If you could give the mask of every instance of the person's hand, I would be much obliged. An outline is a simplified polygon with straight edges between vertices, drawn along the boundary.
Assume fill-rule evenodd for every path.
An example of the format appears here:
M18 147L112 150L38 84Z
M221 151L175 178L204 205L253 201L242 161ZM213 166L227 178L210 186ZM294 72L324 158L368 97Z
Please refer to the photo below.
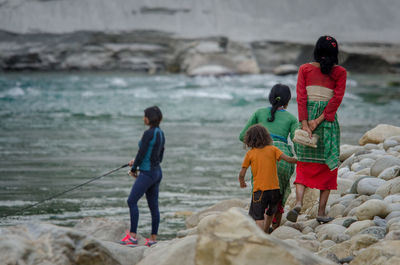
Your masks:
M308 125L306 126L302 126L302 129L308 133L310 138L312 138L312 131L309 127Z
M317 120L310 120L309 122L308 120L308 125L311 131L314 131L317 127L319 124Z
M239 178L240 186L240 188L246 188L247 186L246 182L243 180Z
M129 171L129 175L135 178L137 178L138 174L137 175L137 171Z
M129 161L128 165L131 167L132 167L134 163L134 159L130 160L132 161Z

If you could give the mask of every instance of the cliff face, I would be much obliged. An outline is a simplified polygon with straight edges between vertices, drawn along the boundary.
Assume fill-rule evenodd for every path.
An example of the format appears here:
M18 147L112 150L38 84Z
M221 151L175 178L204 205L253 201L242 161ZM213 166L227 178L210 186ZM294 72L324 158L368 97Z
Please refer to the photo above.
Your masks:
M331 34L339 40L343 52L341 58L344 65L355 71L391 71L400 66L400 35L398 31L400 24L400 0L339 0L335 1L307 0L254 0L250 2L239 0L214 0L194 1L163 0L157 1L129 0L0 0L0 66L2 70L18 70L119 69L154 72L161 71L196 73L207 73L208 66L219 67L217 72L226 73L249 73L268 72L280 64L298 64L311 60L312 45L321 34Z

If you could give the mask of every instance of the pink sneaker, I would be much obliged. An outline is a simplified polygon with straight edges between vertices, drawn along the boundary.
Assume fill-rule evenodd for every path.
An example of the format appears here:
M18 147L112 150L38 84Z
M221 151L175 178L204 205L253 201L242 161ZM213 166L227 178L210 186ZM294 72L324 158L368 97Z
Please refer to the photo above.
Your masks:
M138 245L138 241L137 239L132 237L128 232L126 235L119 243L123 245L131 246L133 247Z
M157 241L153 241L148 238L144 239L147 240L145 242L145 246L151 247L153 245L157 243Z

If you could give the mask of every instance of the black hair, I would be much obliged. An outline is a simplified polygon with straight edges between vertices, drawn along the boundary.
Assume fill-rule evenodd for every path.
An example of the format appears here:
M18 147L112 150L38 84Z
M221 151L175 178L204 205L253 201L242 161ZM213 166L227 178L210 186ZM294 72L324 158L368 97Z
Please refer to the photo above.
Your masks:
M271 137L268 131L264 126L257 124L252 126L246 131L246 133L244 139L244 144L249 147L252 148L262 148L268 145L272 145L273 142Z
M323 74L329 74L335 64L338 64L338 44L335 38L334 38L330 36L321 36L318 40L315 46L314 51L314 60L319 63L320 63L320 69Z
M275 119L275 113L279 107L284 106L288 104L291 98L291 93L289 87L286 85L281 84L277 84L273 86L269 95L269 102L270 102L272 106L271 113L271 117L267 120L272 123Z
M163 117L162 114L161 110L156 106L151 106L153 107L146 108L144 111L144 116L148 118L149 122L149 125L152 127L158 127Z

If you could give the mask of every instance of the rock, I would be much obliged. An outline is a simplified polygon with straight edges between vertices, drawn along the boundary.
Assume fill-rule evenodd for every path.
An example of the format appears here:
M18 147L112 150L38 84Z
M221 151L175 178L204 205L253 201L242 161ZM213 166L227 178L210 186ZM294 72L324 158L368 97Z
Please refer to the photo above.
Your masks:
M395 230L391 231L387 234L386 235L384 239L387 240L400 240L400 230Z
M352 252L354 255L354 251L356 251L367 248L368 247L373 244L374 244L379 241L379 239L372 235L368 234L357 234L351 238L350 243Z
M345 206L345 207L349 206L350 203L355 199L357 195L355 194L347 194L335 200L332 204L332 206L338 203L339 203Z
M339 168L339 169L346 168L350 169L351 166L355 159L355 154L352 155L344 161L341 164Z
M349 263L354 259L354 255L353 257L352 255L341 259L339 259L339 263L343 264L344 263Z
M121 265L136 264L143 256L144 247L138 247L134 249L128 248L119 244L100 240L74 229L47 224L32 224L25 226L18 226L0 229L0 259L3 264L43 264L66 265L82 264L105 265Z
M386 227L389 228L392 224L396 223L400 223L400 215L399 217L395 217L390 219L391 220L387 220L387 224Z
M400 203L400 194L392 194L394 195L390 195L384 198L384 200L385 202L390 204L393 203Z
M322 257L327 257L332 256L334 255L337 259L336 263L337 261L338 263L339 259L347 257L351 255L352 255L351 244L349 240L338 244L336 244L330 247L321 249L317 254L318 255Z
M179 239L175 239L171 241L166 244L162 244L158 243L149 249L149 251L141 261L136 265L171 265L180 264L195 265L196 258L196 248L198 237L197 235L192 235Z
M237 208L232 208L227 211L222 213L217 216L210 216L201 220L198 226L199 234L196 251L196 265L223 264L252 264L256 265L260 264L285 264L289 265L314 264L334 264L327 260L317 256L308 251L291 244L289 244L273 236L266 234L258 228L254 221L245 213ZM186 264L184 263L174 263L177 264Z
M370 176L360 176L354 183L353 182L349 192L353 194L357 194L358 185L361 180L368 178L372 178L376 179L376 177Z
M319 241L327 240L328 239L333 241L337 243L339 243L346 240L350 238L350 237L344 234L345 230L347 229L343 227L344 226L333 224L327 224L319 226L315 229Z
M395 166L400 166L400 159L392 156L390 155L386 155L376 160L374 164L372 165L371 170L371 175L374 176L378 177L381 172L386 169Z
M344 174L350 172L350 169L347 167L343 167L345 168L340 168L338 171L338 178L342 178Z
M374 222L370 220L364 220L362 221L358 221L351 224L345 231L345 233L351 236L353 236L357 234L364 229L369 227L374 226Z
M107 218L83 218L73 227L77 230L83 232L96 238L100 240L115 242L119 242L125 235L126 230L130 227L130 223L126 221L116 220L111 219Z
M319 249L321 243L319 241L315 240L306 240L296 239L297 245L312 252L317 252Z
M365 158L360 161L361 162L355 163L353 163L351 167L351 170L357 172L366 168L371 168L371 167L375 162L375 160L370 158Z
M382 148L382 147L377 144L367 143L369 144L365 144L363 147L364 150L378 150Z
M334 245L336 245L336 243L334 241L330 240L325 240L321 242L320 246L320 250L324 248L328 248Z
M271 235L283 240L286 239L296 238L294 237L299 236L304 235L299 231L291 227L285 226L280 226L271 233Z
M400 230L400 222L396 222L392 224L388 227L388 231L390 232L393 231Z
M344 205L340 204L335 204L337 205L332 206L329 211L328 216L335 218L335 217L342 216L346 208Z
M386 180L390 180L400 175L400 166L393 166L388 168L387 168L382 171L378 176L378 178Z
M315 189L306 188L304 193L303 202L301 213L305 213L308 214L312 210L313 206L318 204L320 192L319 190ZM287 206L288 204L291 209L295 206L296 199L295 198L295 193L292 192L287 201Z
M282 75L297 74L298 70L299 67L295 65L289 64L283 64L285 65L281 65L273 69L273 73L276 75Z
M385 220L388 221L389 221L394 218L399 217L400 217L400 211L396 211L392 212L386 216Z
M355 223L356 221L357 223L357 219L353 218L348 218L344 220L342 225L347 228L351 226L351 224Z
M310 232L309 234L304 235L304 234L300 236L296 236L295 240L296 239L303 240L308 240L310 241L317 240L317 237L315 233L314 232Z
M376 226L382 227L386 227L387 223L387 221L386 220L379 217L380 216L375 216L373 220L373 221Z
M205 65L190 70L190 71L187 72L188 75L193 76L205 76L210 75L215 76L230 75L234 75L238 73L233 70L226 67L218 65Z
M302 232L302 231L304 228L304 223L302 222L298 222L294 223L294 222L287 221L284 225L285 226L287 226L295 229L301 232Z
M369 199L369 197L365 195L362 195L357 198L351 201L350 203L346 208L345 213L344 211L343 216L348 216L352 210L359 206Z
M302 231L303 234L307 234L314 231L311 227L307 226L308 227L305 227Z
M340 161L344 161L350 157L350 156L359 151L363 150L364 149L360 146L356 145L349 145L345 144L340 146L340 155L339 157Z
M398 202L396 203L390 203L389 206L391 212L400 211L400 203Z
M367 234L372 235L378 238L378 239L382 239L384 238L386 233L386 229L382 227L376 226L372 226L367 228L366 228L361 231L360 233L363 234Z
M377 178L363 178L358 182L357 189L357 193L363 195L370 195L375 194L376 190L387 181Z
M194 235L197 234L197 227L193 227L195 228L185 229L187 230L181 230L177 232L177 237L180 238L185 237L190 235Z
M388 181L387 181L376 190L376 194L381 196L383 198L387 197L389 195L395 194L399 194L400 192L400 177L397 177L393 179Z
M387 138L392 137L390 136L400 135L400 127L393 126L391 125L381 124L368 131L363 135L359 141L359 145L364 145L368 143L372 143L376 144L381 143Z
M372 199L365 202L359 206L354 209L355 211L355 216L357 216L358 220L362 221L363 220L371 220L375 217L373 216L378 216L382 218L384 218L388 215L390 210L388 206L388 204L381 200L373 199Z
M370 176L370 171L371 171L370 167L365 167L367 168L361 169L362 170L356 172L355 174L358 175Z
M398 251L400 248L400 241L392 240L386 240L375 244L360 252L354 259L351 263L351 265L381 265L383 264L387 265L391 265L400 264L400 252Z
M346 179L342 178L338 178L337 181L337 190L331 190L331 194L341 194L345 193L352 187L353 183L353 181Z
M315 220L317 219L312 219L304 222L303 221L303 225L305 228L309 227L313 229L313 230L321 224L317 221Z
M244 208L249 204L245 202L240 200L234 199L231 200L228 200L222 201L210 207L200 211L187 218L185 222L187 228L192 228L196 226L198 226L197 225L201 219L205 217L207 213L212 212L213 214L228 210L229 209L233 207L239 207Z
M389 148L394 147L400 144L397 140L393 139L386 139L383 143L383 148L387 151Z

